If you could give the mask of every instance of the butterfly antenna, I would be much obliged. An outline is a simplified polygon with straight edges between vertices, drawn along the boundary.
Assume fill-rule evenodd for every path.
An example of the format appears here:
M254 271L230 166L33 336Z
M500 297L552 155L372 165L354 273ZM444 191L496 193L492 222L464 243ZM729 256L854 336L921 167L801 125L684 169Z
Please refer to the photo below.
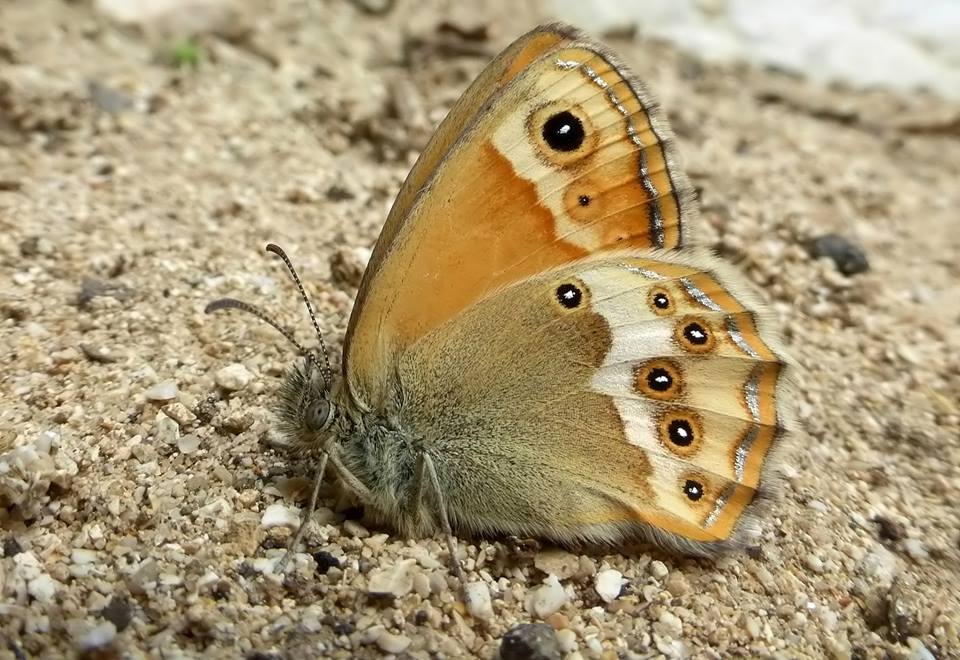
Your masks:
M317 321L313 307L297 272L288 256L280 247L270 242L266 247L266 250L278 256L282 259L297 287L308 312L311 321L315 330L323 357L324 366L320 370L326 385L329 387L332 380L332 372L328 353L321 330ZM317 364L315 358L313 363Z
M277 330L290 342L323 374L323 369L313 352L307 349L295 339L291 332L276 322L262 310L248 303L232 298L223 298L211 302L205 307L204 312L209 313L225 309L238 309L253 315Z

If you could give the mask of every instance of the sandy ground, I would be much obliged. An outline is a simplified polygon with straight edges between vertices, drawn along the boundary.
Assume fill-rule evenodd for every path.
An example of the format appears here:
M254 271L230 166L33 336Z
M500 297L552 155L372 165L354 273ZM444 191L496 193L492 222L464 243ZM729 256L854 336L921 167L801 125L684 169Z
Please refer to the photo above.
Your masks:
M609 40L665 103L703 202L707 240L744 270L771 303L798 364L798 433L786 457L783 495L750 551L713 562L676 558L649 548L569 554L512 548L502 542L461 540L467 572L492 595L492 612L473 617L460 602L439 539L404 539L338 503L332 486L288 577L269 572L301 507L310 466L279 448L269 408L292 352L272 330L245 316L203 316L212 298L231 294L264 306L309 341L310 332L294 290L275 259L261 251L268 240L284 245L302 272L338 355L362 261L409 166L450 103L502 45L546 16L533 8L519 14L505 1L457 13L443 3L402 3L384 16L358 11L352 3L279 0L261 17L214 18L199 38L197 69L172 67L163 30L120 27L83 2L9 0L0 7L0 438L0 658L84 656L301 658L318 656L495 657L504 633L519 623L546 620L568 658L717 657L960 658L960 287L960 108L928 99L820 89L774 72L708 66L650 41ZM807 250L812 238L837 232L866 254L870 271L849 276ZM628 585L611 604L595 590L596 573L620 570Z

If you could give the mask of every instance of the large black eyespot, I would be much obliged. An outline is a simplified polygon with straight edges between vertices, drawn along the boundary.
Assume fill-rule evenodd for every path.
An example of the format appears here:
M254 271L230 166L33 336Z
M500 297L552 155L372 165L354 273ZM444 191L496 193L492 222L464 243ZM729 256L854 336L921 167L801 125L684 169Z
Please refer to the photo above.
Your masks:
M660 367L655 367L648 372L647 379L648 386L653 390L657 392L666 392L673 386L673 379L668 370Z
M704 491L702 484L692 479L687 479L683 487L683 491L690 501L698 501L703 497Z
M582 291L574 285L569 283L563 283L556 290L556 295L557 299L562 306L568 309L572 309L578 307L582 300Z
M563 111L549 117L543 125L542 134L545 141L553 150L568 152L576 150L581 146L585 138L585 133L582 122L569 111Z
M690 422L684 419L673 419L668 426L668 433L671 442L680 447L688 447L694 440L694 431Z
M692 322L683 327L683 334L690 343L696 345L705 345L709 340L708 332L703 326L696 322Z
M663 293L655 293L652 299L654 306L659 309L664 310L669 308L670 303L669 299L667 295Z

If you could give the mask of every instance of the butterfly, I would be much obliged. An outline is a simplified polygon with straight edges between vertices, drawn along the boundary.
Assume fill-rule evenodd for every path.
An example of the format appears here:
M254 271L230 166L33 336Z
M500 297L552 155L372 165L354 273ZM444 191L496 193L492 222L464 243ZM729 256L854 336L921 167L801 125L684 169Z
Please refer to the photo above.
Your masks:
M572 27L552 23L535 29L514 42L488 66L455 104L417 160L389 213L359 288L345 340L341 370L332 370L325 352L309 352L285 377L279 409L280 426L293 442L320 455L311 508L328 465L353 494L409 537L444 532L454 558L452 535L508 535L559 542L615 544L642 539L685 554L710 556L745 543L770 488L773 450L786 439L789 414L788 360L761 305L736 270L696 244L698 210L690 182L679 165L672 134L663 113L642 85L610 51ZM293 337L255 307L225 298L208 307L250 310ZM296 272L281 249L271 245L293 274L323 345L314 314Z

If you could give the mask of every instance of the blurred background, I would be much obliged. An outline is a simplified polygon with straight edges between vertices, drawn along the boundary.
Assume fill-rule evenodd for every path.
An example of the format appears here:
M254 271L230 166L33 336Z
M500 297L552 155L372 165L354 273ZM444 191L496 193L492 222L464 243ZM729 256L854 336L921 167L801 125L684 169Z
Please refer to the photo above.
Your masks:
M844 82L856 88L883 86L902 91L925 89L953 98L960 98L960 4L954 0L791 0L643 0L628 2L613 0L551 0L558 15L585 28L600 31L634 26L712 61L742 60L778 68L824 82Z

